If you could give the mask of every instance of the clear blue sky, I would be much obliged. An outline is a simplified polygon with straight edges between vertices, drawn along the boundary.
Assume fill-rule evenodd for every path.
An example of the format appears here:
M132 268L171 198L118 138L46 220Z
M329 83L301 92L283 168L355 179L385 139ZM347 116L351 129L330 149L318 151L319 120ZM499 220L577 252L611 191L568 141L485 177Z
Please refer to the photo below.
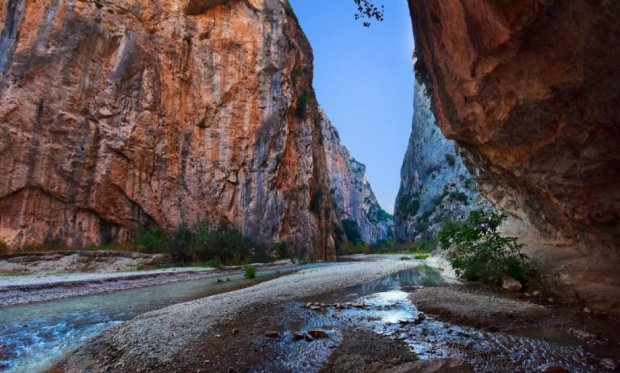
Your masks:
M400 170L411 129L413 86L413 70L411 60L413 49L413 38L406 0L382 0L385 7L385 21L381 23L374 22L370 28L365 28L360 21L354 19L356 8L353 0L290 0L304 31L312 44L314 52L314 85L319 101L340 133L343 144L348 147L353 157L367 165L368 178L382 207L391 213L400 182Z

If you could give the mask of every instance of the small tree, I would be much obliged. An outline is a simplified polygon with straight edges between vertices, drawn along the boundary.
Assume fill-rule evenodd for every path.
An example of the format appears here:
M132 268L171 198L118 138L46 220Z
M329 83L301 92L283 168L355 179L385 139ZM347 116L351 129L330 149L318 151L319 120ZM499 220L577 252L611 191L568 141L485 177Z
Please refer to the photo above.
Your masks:
M472 211L465 222L459 223L451 223L444 226L439 233L439 240L441 248L446 252L447 258L455 270L456 274L460 277L469 280L479 280L489 283L499 283L504 276L510 276L524 283L536 272L535 267L528 256L520 252L523 245L519 243L517 237L503 236L497 231L500 225L507 216L491 212Z

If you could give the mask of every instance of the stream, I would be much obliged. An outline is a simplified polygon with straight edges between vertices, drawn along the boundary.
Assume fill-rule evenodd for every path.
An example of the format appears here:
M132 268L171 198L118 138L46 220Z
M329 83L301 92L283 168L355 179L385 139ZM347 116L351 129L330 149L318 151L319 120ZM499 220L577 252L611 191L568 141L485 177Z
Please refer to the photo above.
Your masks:
M227 276L231 281L219 283L213 278L181 282L58 300L0 308L0 371L15 372L39 372L49 368L65 354L97 335L104 329L131 319L141 314L169 306L247 287L299 270L337 265L343 263L317 263L266 271L258 271L255 279L245 279L242 274Z
M599 364L589 359L578 339L560 330L536 326L500 332L487 331L441 321L419 311L409 298L409 294L422 287L433 286L444 286L445 282L439 274L428 267L420 267L391 275L379 280L330 293L285 304L271 311L275 316L254 315L222 328L217 332L223 334L231 328L251 325L250 330L277 330L283 335L279 339L250 337L246 342L234 339L222 341L220 349L215 347L206 357L215 371L225 371L229 366L238 371L261 372L322 372L333 353L346 344L350 330L363 330L401 342L420 360L431 360L458 357L468 362L476 372L542 372L549 368L562 367L571 372L600 372ZM294 333L305 333L314 329L324 330L328 336L324 339L296 340ZM232 343L240 351L260 351L258 356L243 356L226 357L226 351ZM344 355L352 356L358 352L345 349Z

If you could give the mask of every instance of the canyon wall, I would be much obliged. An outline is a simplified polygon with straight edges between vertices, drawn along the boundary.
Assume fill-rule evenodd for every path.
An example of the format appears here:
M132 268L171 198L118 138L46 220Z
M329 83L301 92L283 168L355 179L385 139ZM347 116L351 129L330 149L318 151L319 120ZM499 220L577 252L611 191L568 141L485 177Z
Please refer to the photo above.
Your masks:
M0 224L0 238L15 246L52 239L72 246L123 240L137 225L158 225L170 229L184 223L230 221L247 235L269 243L284 241L313 252L320 259L334 257L333 227L339 224L330 208L329 183L320 127L316 122L318 108L312 87L313 58L311 49L288 3L277 0L207 0L43 1L7 0L0 5Z
M394 222L396 238L400 241L407 242L423 239L432 240L441 227L441 223L447 220L463 220L473 209L493 209L477 191L476 185L456 149L454 142L446 139L437 126L426 87L422 81L416 80L414 87L414 112L411 135L401 170L401 183L395 206Z
M338 217L344 227L348 240L354 240L358 234L362 242L370 243L385 240L392 236L393 218L381 208L371 187L366 177L366 166L352 158L348 150L341 144L339 134L325 113L321 109L320 120L323 137L323 143L326 155L331 197Z
M477 181L480 191L502 210L537 228L546 244L531 243L530 248L540 262L563 275L563 280L574 286L578 298L620 314L620 181L620 76L617 71L620 58L620 2L604 0L445 1L441 0L409 0L419 60L415 69L426 78L438 124L445 135L456 142L466 155L466 163Z

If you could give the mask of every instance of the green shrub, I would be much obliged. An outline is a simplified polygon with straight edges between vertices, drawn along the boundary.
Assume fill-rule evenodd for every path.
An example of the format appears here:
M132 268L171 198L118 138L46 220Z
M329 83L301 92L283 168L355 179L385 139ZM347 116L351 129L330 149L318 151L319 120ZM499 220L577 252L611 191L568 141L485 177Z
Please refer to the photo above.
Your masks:
M223 266L219 257L214 257L216 258L211 259L208 261L206 263L207 266L213 268L220 268Z
M455 165L455 160L456 162L454 155L450 154L445 154L445 156L446 160L450 167L454 167Z
M405 218L410 216L414 216L418 211L420 207L420 203L419 199L416 199L408 195L407 195L400 199L400 205L397 211L398 216Z
M168 243L168 252L173 256L173 260L179 263L187 263L193 261L193 256L191 244L192 244L193 236L192 231L184 224L183 224L177 228L172 237Z
M436 249L438 244L438 242L436 238L426 240L424 239L417 242L416 243L415 249L416 253L430 253Z
M248 279L253 278L255 278L256 274L256 268L250 264L246 264L244 267L244 277Z
M439 233L439 241L442 248L446 252L447 258L455 270L458 276L467 280L480 280L484 282L499 284L504 276L510 276L524 283L535 274L536 270L534 265L528 257L520 251L523 245L518 242L517 237L502 236L497 229L506 216L495 213L489 213L482 211L472 211L465 222L445 225Z
M154 226L149 228L143 227L139 227L135 232L132 240L134 244L138 246L143 250L149 253L159 253L166 252L168 248L168 239L165 231L160 227Z
M359 229L359 227L356 221L348 219L345 219L341 221L346 236L348 241L354 244L358 244L363 242Z

